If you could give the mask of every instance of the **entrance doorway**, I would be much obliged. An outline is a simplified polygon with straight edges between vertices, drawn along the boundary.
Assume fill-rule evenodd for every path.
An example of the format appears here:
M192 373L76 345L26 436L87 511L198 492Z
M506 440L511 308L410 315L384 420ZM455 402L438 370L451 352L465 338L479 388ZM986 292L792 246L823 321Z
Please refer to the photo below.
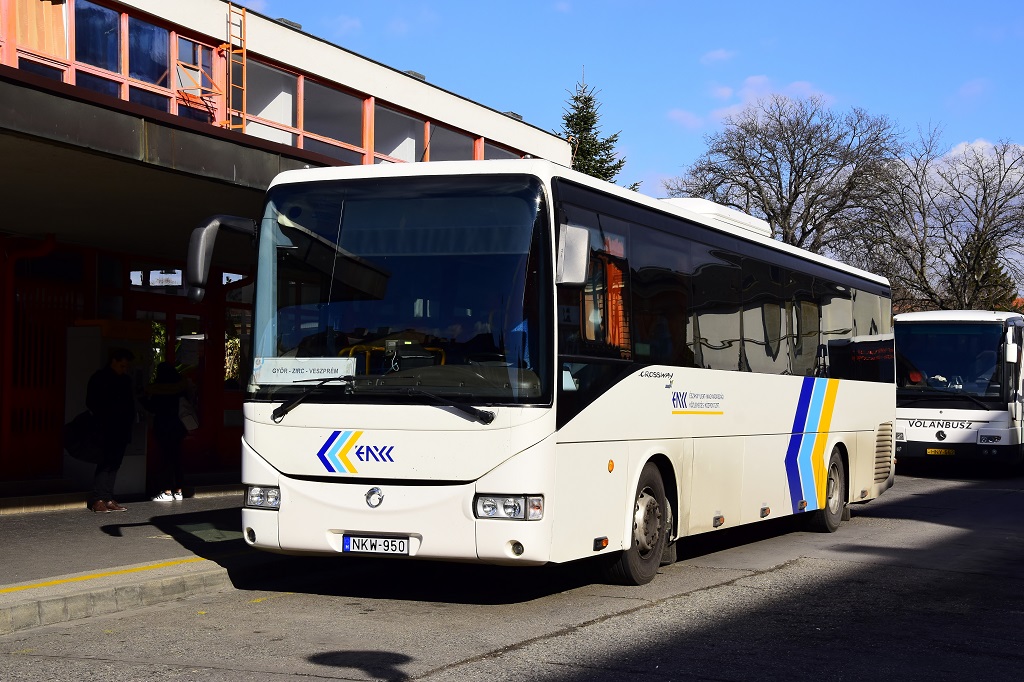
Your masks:
M240 454L242 389L247 378L242 376L243 356L247 354L251 288L241 275L222 276L222 281L209 288L203 303L197 304L188 299L180 268L133 267L131 274L131 293L126 306L126 317L149 323L153 362L148 379L152 381L152 371L160 361L171 362L188 383L200 426L186 437L183 448L183 461L186 480L190 485L237 482L240 474ZM158 472L155 443L150 443L150 472ZM151 488L157 482L150 480Z

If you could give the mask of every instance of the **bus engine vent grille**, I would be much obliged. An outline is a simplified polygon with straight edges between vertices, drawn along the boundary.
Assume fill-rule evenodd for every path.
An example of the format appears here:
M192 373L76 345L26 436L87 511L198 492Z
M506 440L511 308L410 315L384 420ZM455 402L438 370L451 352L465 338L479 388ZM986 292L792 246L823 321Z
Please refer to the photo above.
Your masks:
M893 447L893 425L890 421L879 425L876 436L874 482L878 483L883 482L889 478L892 469Z

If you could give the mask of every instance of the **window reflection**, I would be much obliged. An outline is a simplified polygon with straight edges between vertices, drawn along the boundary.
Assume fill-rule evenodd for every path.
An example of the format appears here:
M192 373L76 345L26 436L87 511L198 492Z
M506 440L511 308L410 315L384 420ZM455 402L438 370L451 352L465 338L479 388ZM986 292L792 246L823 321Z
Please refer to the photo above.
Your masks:
M363 103L361 99L307 80L304 84L304 129L315 134L334 139L356 146L362 146L362 113Z
M437 125L431 125L429 141L429 159L433 161L456 160L473 160L473 149L474 143L471 137Z
M129 16L128 40L129 64L129 77L163 87L169 87L169 34L168 30Z
M573 378L562 389L575 392L574 402L584 399L584 386L600 386L583 378L598 365L606 381L617 375L609 359L723 370L878 381L892 381L893 357L890 299L877 291L868 291L869 282L689 223L566 183L557 185L566 222L590 229L591 253L588 279L583 287L563 286L558 289L559 351ZM839 283L845 278L866 288Z
M178 37L177 89L190 95L200 96L213 88L212 73L212 48L195 42L185 38Z
M378 105L375 109L374 134L374 152L408 162L418 161L423 155L423 121Z
M129 101L165 112L169 112L169 104L170 100L168 97L139 88L133 87L129 87Z
M116 98L120 98L120 83L96 76L87 72L82 71L78 71L75 76L77 86L105 95Z
M113 72L120 72L120 14L111 9L97 5L87 0L78 0L75 4L75 56L78 61Z

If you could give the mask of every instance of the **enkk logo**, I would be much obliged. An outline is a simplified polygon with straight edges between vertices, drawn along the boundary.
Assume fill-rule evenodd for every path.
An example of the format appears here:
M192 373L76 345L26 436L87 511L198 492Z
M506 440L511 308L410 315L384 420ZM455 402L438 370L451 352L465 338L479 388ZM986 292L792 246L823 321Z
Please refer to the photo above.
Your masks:
M684 391L676 391L672 393L672 405L674 410L687 409L687 393Z
M395 446L383 446L365 445L367 446L358 445L355 449L356 458L360 461L367 461L371 460L385 462L395 462L391 455Z
M357 470L354 466L349 455L354 452L356 460L362 462L395 462L392 454L394 450L394 445L357 445L357 441L363 435L363 431L334 431L317 453L318 457L328 472L356 474Z

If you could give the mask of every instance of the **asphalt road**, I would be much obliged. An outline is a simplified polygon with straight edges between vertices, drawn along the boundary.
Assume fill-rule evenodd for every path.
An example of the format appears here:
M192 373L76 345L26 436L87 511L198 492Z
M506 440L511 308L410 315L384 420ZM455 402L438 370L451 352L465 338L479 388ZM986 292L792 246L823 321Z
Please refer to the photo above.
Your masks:
M873 678L911 680L1020 680L1024 655L1024 478L995 471L978 474L964 468L901 468L895 487L878 500L853 509L852 518L831 536L805 532L792 520L779 520L691 539L681 546L681 561L664 569L652 584L637 588L601 584L586 565L517 569L372 559L322 565L296 562L235 589L135 611L0 636L1 680L384 680L849 680Z

